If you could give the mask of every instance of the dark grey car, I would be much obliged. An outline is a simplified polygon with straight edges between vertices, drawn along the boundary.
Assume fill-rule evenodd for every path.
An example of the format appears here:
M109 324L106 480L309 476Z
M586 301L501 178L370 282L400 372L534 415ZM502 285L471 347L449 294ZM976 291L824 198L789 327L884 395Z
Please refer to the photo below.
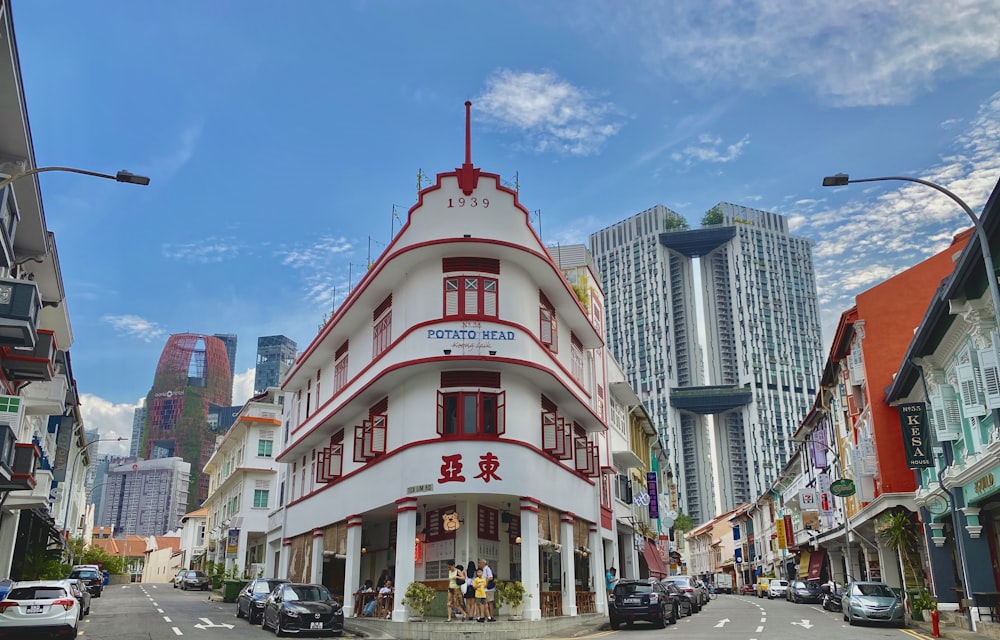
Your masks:
M648 621L660 628L676 623L679 615L680 604L675 591L667 589L655 579L645 580L621 580L616 584L609 601L609 616L611 629L618 629L622 621L630 627L636 621Z
M343 634L344 617L342 607L333 597L325 586L316 584L287 583L278 586L266 599L261 623L264 630L273 629L279 637L287 633L304 634L331 635L339 636Z
M182 590L196 589L197 590L208 590L210 587L210 581L208 576L205 572L196 570L190 570L180 579L180 586Z
M288 580L259 578L250 581L240 592L236 600L237 606L236 618L246 617L251 624L257 624L261 622L263 611L267 597L278 586L289 582Z

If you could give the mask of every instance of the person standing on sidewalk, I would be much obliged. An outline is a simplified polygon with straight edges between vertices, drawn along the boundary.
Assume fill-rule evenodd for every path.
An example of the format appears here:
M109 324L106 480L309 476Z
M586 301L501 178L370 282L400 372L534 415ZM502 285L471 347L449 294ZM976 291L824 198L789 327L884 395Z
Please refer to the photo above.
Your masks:
M479 559L479 567L483 574L483 577L486 581L486 620L490 622L496 622L494 615L494 607L496 583L494 575L486 559Z

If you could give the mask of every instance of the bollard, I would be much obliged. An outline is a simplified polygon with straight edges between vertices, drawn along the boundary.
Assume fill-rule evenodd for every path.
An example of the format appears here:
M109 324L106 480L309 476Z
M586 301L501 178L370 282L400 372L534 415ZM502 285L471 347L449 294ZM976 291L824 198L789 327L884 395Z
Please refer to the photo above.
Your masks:
M932 626L932 637L936 638L940 638L939 623L939 613L936 609L932 610L930 614Z

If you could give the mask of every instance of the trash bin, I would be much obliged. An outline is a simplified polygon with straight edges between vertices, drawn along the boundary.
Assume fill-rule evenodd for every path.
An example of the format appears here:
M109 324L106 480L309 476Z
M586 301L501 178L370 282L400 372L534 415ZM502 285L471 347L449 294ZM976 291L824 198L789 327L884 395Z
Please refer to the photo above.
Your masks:
M225 580L223 584L223 602L232 603L236 602L239 593L246 584L246 582L241 580Z

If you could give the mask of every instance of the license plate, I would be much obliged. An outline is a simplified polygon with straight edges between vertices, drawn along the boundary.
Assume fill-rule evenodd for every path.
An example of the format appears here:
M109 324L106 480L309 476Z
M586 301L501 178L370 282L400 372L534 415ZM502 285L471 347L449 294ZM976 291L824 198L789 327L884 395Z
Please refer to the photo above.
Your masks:
M641 604L641 598L625 598L624 600L624 604Z
M870 618L885 618L889 617L889 616L888 612L879 612L875 611L877 612L870 612L869 615Z
M317 629L323 629L323 623L321 622L311 622L310 628L314 630Z
M31 614L43 613L43 605L28 605L26 608L26 613Z

